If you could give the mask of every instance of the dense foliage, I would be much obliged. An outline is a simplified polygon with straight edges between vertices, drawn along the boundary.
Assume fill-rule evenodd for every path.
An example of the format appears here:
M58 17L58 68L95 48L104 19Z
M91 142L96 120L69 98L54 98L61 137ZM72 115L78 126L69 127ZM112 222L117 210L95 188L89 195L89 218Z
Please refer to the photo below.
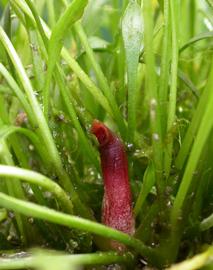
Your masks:
M171 269L212 269L213 211L213 138L212 134L213 118L213 0L144 0L138 1L116 0L60 0L1 0L0 7L0 206L0 269L21 269L26 268L49 269L75 269L79 265L103 265L118 264L127 269L139 269L146 265L163 268L184 260L184 263ZM103 193L103 186L97 142L89 130L93 119L99 119L121 137L126 147L136 223L136 231L133 237L101 224L101 208ZM129 251L121 254L106 249L106 238L114 239L127 246ZM54 250L49 252L43 248Z

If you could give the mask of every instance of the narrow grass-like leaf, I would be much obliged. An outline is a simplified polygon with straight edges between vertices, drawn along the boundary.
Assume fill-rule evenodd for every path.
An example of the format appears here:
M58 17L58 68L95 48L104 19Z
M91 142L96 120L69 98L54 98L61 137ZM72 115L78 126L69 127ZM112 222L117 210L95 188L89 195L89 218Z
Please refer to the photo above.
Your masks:
M178 76L191 91L196 98L199 98L199 94L198 90L191 80L187 77L185 73L179 69L178 70Z
M159 110L158 95L156 79L155 64L155 60L153 50L153 19L152 6L150 1L144 1L143 5L144 5L143 9L144 19L144 30L145 28L144 35L145 51L146 73L146 94L148 98L150 109L150 126L152 139L153 155L154 166L156 171L156 182L157 190L161 198L163 190L162 174L163 172L163 161L162 138L162 132L160 112Z
M7 213L6 209L2 208L1 210L0 208L0 222L4 221L7 217Z
M155 174L154 167L152 163L150 163L147 168L144 174L140 192L137 199L134 209L134 213L136 217L140 211L143 204L146 199L146 198L149 193L155 182Z
M50 22L50 26L53 27L54 27L54 26L56 22L55 15L54 0L51 0L47 1L48 17L48 21Z
M163 40L163 44L161 60L160 74L159 87L159 94L160 110L161 114L162 130L162 136L164 137L166 133L167 121L167 109L168 89L168 82L170 66L170 32L171 28L170 21L170 15L169 2L170 1L166 0L164 2L164 25Z
M212 226L213 228L213 212L209 217L205 218L200 224L200 230L203 231L210 229Z
M195 256L184 261L174 265L169 268L166 269L168 270L191 270L204 269L202 268L209 270L212 268L212 262L213 252L213 248L211 247L205 251L199 254L195 255Z
M173 2L170 2L171 15L171 19L172 41L172 50L171 71L171 82L169 94L168 112L167 125L167 135L170 132L174 123L176 115L176 104L177 88L177 84L178 62L178 32L177 17L178 13L177 8L178 6L177 1L172 1ZM165 153L164 168L166 177L168 178L170 172L172 160L173 138L171 137L169 142L166 146Z
M30 42L31 46L32 59L33 63L33 67L35 79L35 87L37 92L41 92L44 85L45 79L45 74L43 64L43 60L41 57L41 50L38 45L37 43L38 37L37 39L37 34L36 30L32 29L29 29L28 32Z
M89 157L93 164L98 168L98 164L96 156L94 151L86 137L78 119L75 109L75 108L72 102L72 99L64 82L63 77L65 76L60 69L59 66L56 66L56 69L54 77L55 77L60 89L61 95L72 122L78 133L80 142L84 148L85 149L85 153L84 154ZM31 1L32 0L26 0L26 1L29 5L33 13L34 18L35 16L35 21L37 25L45 46L47 49L48 36L45 36L45 34L42 23L36 10L35 7ZM48 57L45 51L44 53L46 58Z
M100 66L95 58L93 51L91 48L86 35L82 27L80 22L75 23L75 29L83 45L87 55L95 72L100 85L100 87L106 97L108 101L111 106L117 125L118 125L121 136L125 139L126 135L126 128L125 123L120 112L114 96L113 95L112 91L108 84L107 80L102 71L101 66Z
M37 149L39 154L40 154L40 157L44 160L46 159L48 155L43 147L39 138L35 133L25 128L18 127L14 126L10 126L4 125L0 127L0 139L6 139L11 135L15 133L20 133L28 137L29 139L36 148Z
M107 100L100 90L89 77L80 66L71 56L69 52L63 46L61 53L62 57L69 66L85 86L88 90L94 97L96 101L100 104L111 117L114 118L114 115L109 104ZM13 0L16 1L19 6L25 14L29 17L33 24L35 24L35 20L36 20L37 25L40 33L42 37L44 44L48 45L47 44L49 39L51 35L51 31L50 30L44 21L38 17L38 15L32 5L32 2L30 6L34 12L35 19L34 21L34 19L32 14L28 6L21 0ZM30 3L30 0L26 0L26 2Z
M186 49L190 46L197 42L201 40L208 39L206 40L211 39L213 38L213 31L209 31L209 32L202 33L192 38L179 49L179 53L180 53Z
M53 159L56 164L60 164L60 158L53 140L48 126L43 115L40 105L37 100L34 93L32 86L28 77L21 62L19 57L10 41L2 28L0 26L0 40L4 46L7 51L9 56L11 59L19 77L27 96L29 101L35 118L36 118L39 129L44 141L48 146L48 150L50 151L52 159Z
M59 176L61 182L64 188L73 195L71 200L75 201L78 211L81 211L82 215L91 216L90 212L87 209L80 200L78 195L73 186L68 176L64 170L61 161L58 151L54 142L49 128L46 121L39 104L36 98L31 84L29 79L19 58L12 44L3 30L0 26L0 40L4 46L7 51L16 70L22 84L24 88L33 111L34 116L37 121L39 129L39 133L43 140L46 146L49 153L50 157L49 163L54 165L54 168Z
M49 42L48 49L48 61L47 65L48 67L46 77L45 86L43 92L43 98L44 114L47 120L48 116L49 98L50 86L52 75L55 65L58 60L60 56L61 48L62 50L63 45L62 41L69 27L76 21L80 19L83 13L85 7L88 1L86 0L73 0L67 8L64 13L60 18L53 29Z
M85 231L105 237L111 239L116 240L132 248L137 251L144 256L149 258L154 255L153 249L146 246L140 241L124 233L111 228L104 225L75 216L61 213L57 211L41 206L28 202L13 198L7 195L0 192L0 206L4 207L7 209L13 210L28 216L41 219L58 224L72 228Z
M33 17L31 11L27 5L26 5L25 1L21 0L16 0L12 1L12 5L13 3L13 1L16 5L16 6L20 8L24 13L25 14L31 19L32 24L35 24L35 21L34 23Z
M194 140L202 118L205 110L206 109L206 105L209 101L209 100L211 93L211 89L210 85L211 81L208 81L206 86L199 100L199 102L195 112L194 113L192 120L189 127L188 128L178 154L176 158L175 165L176 163L177 168L181 170L183 167L186 160L190 153L190 149L192 144Z
M136 93L137 95L137 74L139 58L140 50L142 41L143 25L141 10L140 6L138 5L136 1L130 1L125 11L122 21L122 33L124 44L126 60L127 69L128 87L128 141L133 143L134 139L134 134L136 130L136 107L137 101L136 103L137 98Z
M80 66L70 55L68 51L64 48L62 50L62 56L69 66L73 71L86 87L89 91L94 97L97 102L99 102L99 103L112 118L114 118L114 115L108 101L102 93L100 89L96 86L86 73L84 72Z
M9 165L14 165L14 163L11 154L5 141L3 139L1 140L0 141L0 159L1 163ZM19 180L16 183L12 185L12 183L8 182L6 182L7 190L9 195L14 196L21 199L25 200L26 199ZM17 223L18 230L20 234L20 236L23 242L26 243L25 224L25 222L20 214L21 213L15 212L15 219Z
M47 39L42 26L41 21L42 20L39 16L38 12L35 5L31 0L27 0L24 2L23 2L19 0L15 0L17 3L18 1L19 6L21 9L27 16L32 24L33 26L34 24L35 30L37 30L39 32L42 38L45 48L48 49L48 39Z
M73 207L71 202L69 198L65 192L59 185L40 173L34 172L30 170L23 169L11 166L8 166L0 165L0 176L4 176L6 177L5 181L11 180L15 180L18 178L25 181L29 183L35 184L44 188L53 193L56 197L61 203L65 210L72 214L73 212Z
M78 269L84 265L107 265L111 264L120 263L126 265L130 264L132 260L132 256L128 253L120 255L115 252L101 252L94 254L90 253L86 254L65 254L54 251L40 250L36 249L31 251L32 255L26 258L19 258L18 254L12 254L13 258L0 258L0 270L7 269L22 269L27 268L46 269L45 266L49 268L52 264L61 268L61 262L63 262L63 269L69 269L71 270ZM14 260L14 256L16 259ZM77 268L73 267L76 266Z
M35 120L32 114L32 110L28 101L27 100L25 96L13 78L6 68L4 66L1 62L0 64L0 72L4 77L7 81L7 82L11 88L12 89L19 100L27 114L29 118L31 123L34 125L36 124L35 121Z
M68 90L64 82L63 83L63 78L61 73L59 67L56 67L56 75L55 73L56 80L60 89L60 91L67 109L68 113L73 124L79 136L79 141L81 144L81 146L85 156L88 156L92 163L93 164L98 168L99 168L98 161L96 157L96 154L93 148L86 137L78 119L75 109L75 108L72 102L72 98L68 91Z
M6 94L13 95L14 94L9 87L4 85L0 85L0 93L2 94Z
M199 128L190 154L182 180L175 199L171 214L171 221L173 225L173 229L176 229L174 228L179 216L181 215L181 210L188 191L193 177L193 173L195 172L201 153L208 137L213 126L213 117L212 119L213 111L213 93L211 90L211 93L201 120ZM206 87L212 87L213 83L213 63L212 61L211 73L210 71L209 78L209 82Z

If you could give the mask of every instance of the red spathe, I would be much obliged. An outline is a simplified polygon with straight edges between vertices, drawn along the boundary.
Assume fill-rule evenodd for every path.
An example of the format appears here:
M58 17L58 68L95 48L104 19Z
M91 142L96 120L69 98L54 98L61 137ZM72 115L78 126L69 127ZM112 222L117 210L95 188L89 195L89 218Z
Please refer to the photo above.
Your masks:
M123 144L119 138L108 128L102 123L96 120L95 119L92 125L91 131L97 138L99 142L99 149L101 160L101 164L104 181L104 195L102 209L102 222L106 225L121 231L130 235L134 234L134 221L132 208L132 204L131 193L128 174L128 164L125 150ZM116 248L116 243L114 243L114 247Z

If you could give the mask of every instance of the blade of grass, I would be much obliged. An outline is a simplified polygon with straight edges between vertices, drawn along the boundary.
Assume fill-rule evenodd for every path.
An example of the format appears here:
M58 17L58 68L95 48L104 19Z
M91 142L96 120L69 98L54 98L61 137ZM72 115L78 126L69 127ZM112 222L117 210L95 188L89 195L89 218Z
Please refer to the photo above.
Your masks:
M199 97L199 92L195 85L193 83L186 75L186 74L179 69L178 70L178 76L191 91L196 98L198 99Z
M98 80L101 88L108 101L111 106L114 117L116 121L117 126L118 125L121 136L125 139L126 133L126 128L124 120L122 118L121 112L120 112L114 96L113 95L112 91L108 84L106 77L104 75L102 70L100 66L95 58L93 51L90 46L86 35L82 26L80 22L76 22L78 23L75 23L75 29L83 45L87 55L94 70Z
M84 149L84 154L89 157L91 161L97 168L99 167L95 152L88 140L84 132L78 119L78 117L74 106L73 103L71 95L68 90L64 82L64 78L65 76L63 73L62 68L61 70L57 64L54 76L56 80L59 87L60 92L64 102L69 115L72 122L79 136L79 138ZM40 24L38 21L40 21L38 15L34 9L34 16L36 16L36 22ZM40 25L41 31L43 32L42 36L45 36L44 31L42 25ZM43 39L44 44L46 44L48 40L46 36L44 40ZM31 5L32 7L32 2Z
M212 268L210 264L212 260L213 252L213 248L211 247L205 251L195 256L184 261L174 265L169 268L166 269L169 270L195 270L204 268L205 269L210 269ZM207 268L205 266L206 264ZM207 266L209 265L210 267Z
M124 45L126 62L127 69L128 89L128 141L132 143L134 140L134 136L136 129L136 122L137 88L137 75L139 58L142 39L143 25L140 6L138 5L136 1L130 1L125 11L122 21L122 33Z
M132 248L137 251L145 257L150 258L154 255L153 249L144 245L141 241L134 238L124 233L111 228L104 225L75 216L61 213L57 211L41 206L28 202L13 198L7 195L0 192L0 204L1 206L14 211L17 211L25 215L36 218L41 219L61 225L76 229L85 231L105 237L111 239L116 240Z
M0 159L1 163L10 165L14 165L13 158L12 160L11 154L5 141L4 140L0 140ZM6 183L9 195L17 197L22 199L25 200L25 197L19 180L14 184L7 182ZM22 217L19 213L15 211L15 220L16 220L20 236L20 239L25 245L27 242L25 231L25 223Z
M206 39L212 39L213 37L213 31L207 31L209 32L202 33L192 38L179 49L179 53L180 53L195 43L201 40Z
M85 134L81 126L79 121L73 104L72 99L64 82L63 77L65 77L61 68L60 70L58 65L56 65L56 69L54 75L58 84L62 97L68 112L71 120L78 133L81 143L84 148L86 156L88 156L93 164L98 168L99 167L95 152L85 135ZM25 1L29 3L31 9L33 10L33 14L36 22L40 31L45 46L43 46L47 49L48 42L48 38L45 35L44 30L41 24L39 16L31 0L27 0ZM47 53L44 51L43 52L46 59L48 58ZM38 39L34 36L33 40L35 41Z
M67 33L67 29L76 21L80 19L83 13L84 9L87 4L88 0L73 0L69 5L54 27L51 34L50 39L48 43L48 58L47 67L48 65L47 71L44 89L43 90L43 100L44 114L46 119L48 119L49 103L49 99L50 85L53 72L55 66L57 61L59 60L61 50L63 46L62 40Z
M200 230L203 231L210 229L212 226L213 228L213 212L209 217L205 218L200 224Z
M162 148L162 139L161 121L159 111L158 97L156 79L155 66L155 62L153 50L153 21L152 6L150 1L144 1L143 5L144 5L143 9L144 19L144 27L145 31L144 32L145 54L146 70L146 88L145 90L148 97L150 108L150 123L152 139L153 155L154 166L156 170L156 183L158 194L161 197L163 190L162 175L163 171Z
M178 219L181 214L181 209L182 207L191 183L193 177L193 173L195 172L202 150L208 137L213 125L213 117L212 119L213 111L213 93L211 90L209 99L206 105L206 108L204 112L203 111L203 116L200 123L198 131L196 136L194 142L184 173L181 183L172 208L171 217L171 221L174 229L175 226ZM206 86L211 88L213 84L213 63L212 61L211 71L209 75L209 82Z
M0 127L0 134L1 132L0 138L2 135L2 139L6 140L9 136L9 144L10 144L18 162L20 166L26 168L30 168L28 160L28 157L22 148L22 143L16 133L16 131L17 127L19 130L19 127L10 126L10 121L9 121L7 112L5 107L6 107L5 101L1 95L0 97L0 109L1 107L0 114L0 118L3 120L2 127ZM37 137L34 140L34 146L38 141L37 147L43 150L42 152L40 149L41 157L45 163L47 159L46 155L46 151L42 149L42 145L40 142L38 137L33 132L33 136ZM32 185L31 187L38 202L42 204L45 204L40 190L34 186Z
M38 92L41 92L43 87L44 87L45 78L44 65L41 56L40 48L37 43L37 33L35 29L31 29L30 26L28 29L27 27L29 39L31 46L31 50L33 65L34 74L35 78L35 87Z
M168 83L170 67L170 34L171 30L170 21L170 15L169 2L170 1L166 0L164 2L164 26L163 41L162 50L161 63L160 70L159 91L159 99L161 116L162 128L162 135L164 139L167 127L167 110L168 90Z
M112 118L114 118L114 114L113 114L110 106L107 100L100 90L83 70L77 62L73 59L68 51L63 46L61 53L62 57L69 66L85 86L88 90L94 97L97 102L101 105ZM40 19L35 8L33 4L30 0L26 0L26 1L29 5L31 9L31 10L29 8L26 4L26 3L20 0L14 0L21 9L30 19L33 25L35 25L35 20L43 41L47 48L48 40L49 37L50 39L51 34L50 30L46 24L42 19ZM33 16L31 12L31 11L32 10L33 14ZM35 19L33 17L34 15Z
M63 83L63 78L62 73L61 75L62 69L61 71L57 65L55 75L57 83L60 89L60 92L62 96L71 120L79 136L80 142L82 146L84 153L84 155L89 157L92 163L93 164L98 168L99 168L99 164L94 149L88 141L88 140L83 131L77 116L74 106L72 102L72 98L68 91L68 90L64 82Z
M37 149L40 156L44 161L48 158L48 156L45 149L41 143L41 142L38 136L33 132L25 128L18 127L14 126L3 125L1 126L0 127L0 139L6 139L11 135L15 133L20 133L24 135L29 138L29 139Z
M55 13L54 4L54 0L49 0L45 3L47 4L48 14L48 20L51 28L53 28L55 26L56 22Z
M134 209L135 218L138 215L144 202L145 202L146 198L149 193L151 189L154 185L155 181L155 174L154 167L152 163L150 163L147 168L145 172L143 177L143 181L141 187L140 192L137 199Z
M1 165L0 166L0 176L4 176L7 178L4 180L15 180L16 182L17 178L18 178L25 181L29 183L35 184L44 188L48 190L54 194L58 200L62 205L67 212L71 214L73 213L73 207L71 202L68 196L62 188L56 183L51 180L45 176L39 173L34 172L30 170L23 169L11 166Z
M6 209L2 208L1 210L0 208L0 223L6 219L7 219L8 215L7 217L7 213Z
M178 169L182 170L183 167L189 154L190 149L192 144L194 140L202 118L204 113L204 111L209 100L211 93L210 80L209 80L200 98L198 105L191 122L184 137L184 139L180 149L177 156L175 163Z
M167 135L170 132L175 121L176 113L176 103L177 87L177 83L178 61L178 27L177 23L178 7L177 1L170 1L171 19L172 42L172 50L171 71L171 83L169 95L168 113L167 124ZM173 139L170 135L170 140L168 144L166 145L164 161L164 168L166 179L169 176L171 167L172 159Z
M0 29L0 40L4 46L8 53L8 54L12 61L21 82L25 91L31 106L33 113L38 125L38 131L46 146L50 157L48 162L53 164L56 171L62 184L66 191L70 192L72 196L73 203L76 204L76 209L83 215L91 218L91 214L85 205L82 204L77 193L74 188L66 172L64 171L59 154L53 139L49 128L46 121L39 104L35 96L32 86L19 57L18 56L12 44L5 33L1 26Z
M48 146L48 149L51 154L52 158L56 164L60 164L60 158L59 156L53 140L48 126L44 118L40 105L37 100L34 93L32 86L28 77L25 71L20 59L15 50L12 44L5 33L3 29L0 26L0 40L4 46L8 53L8 54L12 61L17 73L25 91L31 106L31 108L44 141Z
M120 255L115 252L100 252L96 254L77 254L73 255L67 254L61 254L56 252L40 250L32 250L33 255L29 257L25 258L21 258L11 259L10 258L4 259L0 259L0 269L17 269L30 268L43 269L44 265L51 265L51 263L58 263L60 267L63 261L63 265L67 265L70 270L70 266L77 265L83 266L84 265L99 265L97 264L104 265L114 264L120 263L125 265L129 265L132 260L132 256L128 253Z
M11 38L11 14L10 3L8 3L4 13L2 17L2 21L3 21L2 25L9 38ZM14 68L10 59L11 58L7 58L8 65L12 75L14 76L15 75Z
M32 125L35 126L36 124L33 116L32 115L32 110L29 103L26 98L22 91L19 87L16 82L1 62L0 65L0 72L4 77L6 80L8 84L15 94L19 100L27 114L29 118Z
M93 82L89 77L83 70L77 62L71 57L69 52L64 48L62 50L62 57L77 76L80 80L94 97L97 102L99 102L99 103L110 116L114 119L114 115L108 101L107 100L100 90Z

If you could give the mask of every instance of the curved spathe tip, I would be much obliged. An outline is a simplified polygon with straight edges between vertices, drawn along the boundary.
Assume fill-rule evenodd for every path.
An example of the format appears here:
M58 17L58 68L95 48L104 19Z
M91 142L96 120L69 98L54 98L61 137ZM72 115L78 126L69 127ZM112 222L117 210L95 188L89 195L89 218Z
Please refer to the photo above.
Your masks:
M91 134L92 132L96 137L97 138L100 145L101 146L103 146L107 144L110 140L112 136L111 137L111 133L110 131L104 124L97 120L94 120L92 124L91 130Z

